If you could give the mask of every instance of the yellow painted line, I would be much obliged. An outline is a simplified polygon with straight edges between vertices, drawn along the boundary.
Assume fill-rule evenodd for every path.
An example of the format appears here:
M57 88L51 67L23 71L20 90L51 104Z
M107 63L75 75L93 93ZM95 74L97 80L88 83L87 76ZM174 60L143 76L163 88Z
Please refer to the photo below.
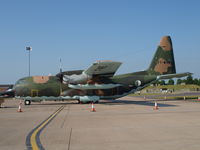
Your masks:
M57 110L54 114L52 114L50 118L49 118L44 122L32 133L31 137L31 141L30 142L33 150L39 150L40 148L39 149L38 145L36 141L36 137L39 132L49 121L61 111L64 107L63 105L61 108Z

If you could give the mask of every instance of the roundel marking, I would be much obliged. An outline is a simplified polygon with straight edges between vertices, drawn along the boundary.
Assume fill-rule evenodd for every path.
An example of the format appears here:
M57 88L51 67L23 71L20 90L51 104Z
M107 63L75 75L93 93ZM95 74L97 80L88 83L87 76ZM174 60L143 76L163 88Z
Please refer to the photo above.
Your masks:
M136 86L139 86L143 83L139 80L136 80L135 83Z

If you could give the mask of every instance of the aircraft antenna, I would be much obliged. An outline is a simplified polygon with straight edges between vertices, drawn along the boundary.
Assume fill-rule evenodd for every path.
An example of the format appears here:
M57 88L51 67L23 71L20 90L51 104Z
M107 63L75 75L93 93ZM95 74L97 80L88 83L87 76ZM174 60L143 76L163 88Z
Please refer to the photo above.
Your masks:
M60 57L60 74L62 71L62 61Z

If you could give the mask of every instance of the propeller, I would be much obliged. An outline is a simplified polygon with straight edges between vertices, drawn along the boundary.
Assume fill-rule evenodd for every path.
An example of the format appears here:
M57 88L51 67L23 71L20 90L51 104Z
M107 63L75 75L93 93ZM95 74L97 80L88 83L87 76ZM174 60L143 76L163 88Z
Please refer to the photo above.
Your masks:
M60 72L55 76L59 78L57 79L62 83L63 82L63 78L62 65L62 61L60 57L60 66L59 70Z
M62 61L60 57L60 71L59 75L60 85L60 93L61 95L63 91L62 90L63 77L62 68Z

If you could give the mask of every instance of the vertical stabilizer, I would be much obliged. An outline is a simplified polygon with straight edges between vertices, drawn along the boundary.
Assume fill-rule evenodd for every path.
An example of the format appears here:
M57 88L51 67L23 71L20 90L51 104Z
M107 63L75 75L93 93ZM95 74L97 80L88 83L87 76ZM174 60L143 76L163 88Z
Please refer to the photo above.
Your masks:
M161 40L156 52L154 55L153 59L147 71L149 73L147 74L159 75L168 74L172 74L176 73L175 63L174 58L172 42L170 36L163 36Z

